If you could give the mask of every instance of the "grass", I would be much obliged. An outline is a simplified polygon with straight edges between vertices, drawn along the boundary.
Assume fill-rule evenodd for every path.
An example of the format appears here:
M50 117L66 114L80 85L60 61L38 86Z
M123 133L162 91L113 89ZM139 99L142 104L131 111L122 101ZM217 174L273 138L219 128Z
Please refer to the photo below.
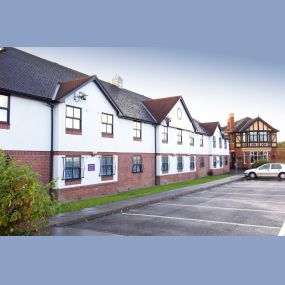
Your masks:
M157 186L133 190L116 194L114 195L94 198L83 200L69 202L60 204L59 213L63 213L81 210L81 209L103 205L109 203L141 197L153 194L167 191L188 186L192 186L202 184L231 176L231 174L221 175L209 176L201 178L179 182L176 183Z

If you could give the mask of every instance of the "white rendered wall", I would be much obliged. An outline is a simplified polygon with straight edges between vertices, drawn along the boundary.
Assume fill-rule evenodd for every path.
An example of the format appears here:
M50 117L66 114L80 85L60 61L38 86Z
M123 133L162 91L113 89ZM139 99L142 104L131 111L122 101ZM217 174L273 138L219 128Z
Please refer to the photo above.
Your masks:
M225 140L222 137L221 131L220 130L218 126L215 131L213 136L217 137L216 138L216 148L213 148L213 137L211 137L210 150L210 154L215 155L229 155L229 147L228 140ZM222 148L219 147L219 140L220 136L222 139ZM227 145L227 149L225 149L225 141L226 141Z
M6 150L15 150L38 151L50 151L51 145L50 131L51 117L51 112L50 108L46 103L34 100L22 98L23 97L10 96L10 129L0 129L0 148Z
M64 188L69 188L87 185L100 184L114 182L118 181L118 157L117 155L113 155L114 165L114 172L113 180L101 181L100 170L100 157L102 156L98 155L94 156L94 157L86 155L82 155L81 157L84 158L84 176L81 180L81 183L78 185L65 185L65 180L61 179L63 178L63 170L64 172L63 163L63 158L66 156L60 155L56 155L58 156L54 156L54 170L53 175L56 180L57 187L61 189ZM88 164L95 164L95 171L88 171Z
M169 165L169 169L167 173L163 173L161 169L162 163L162 155L158 155L157 158L157 174L158 176L169 175L175 174L182 173L196 172L196 156L194 156L195 158L195 168L194 170L190 170L190 156L183 156L183 171L178 171L177 168L177 156L169 155L168 156Z
M133 121L119 118L116 111L94 83L92 82L82 88L81 91L88 95L87 100L85 101L75 102L72 95L66 98L65 103L58 104L55 108L54 114L55 118L55 128L54 132L55 136L55 142L54 146L56 151L81 151L104 152L129 152L154 153L154 127L149 124L142 123L142 141L133 141ZM65 127L66 105L69 105L82 108L82 135L71 135L65 133ZM113 114L114 138L102 138L101 133L101 112Z

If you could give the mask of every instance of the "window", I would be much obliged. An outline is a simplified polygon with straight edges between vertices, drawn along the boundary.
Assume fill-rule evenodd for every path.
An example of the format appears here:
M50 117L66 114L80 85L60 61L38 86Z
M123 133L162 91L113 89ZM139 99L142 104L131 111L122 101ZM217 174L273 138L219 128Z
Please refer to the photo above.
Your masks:
M219 163L220 167L223 167L223 157L221 155L219 158Z
M217 166L217 158L215 155L213 158L213 168L216 168Z
M216 148L216 138L217 137L213 136L213 148Z
M200 168L204 168L205 166L205 158L204 157L200 157Z
M81 108L74 107L70 106L66 106L66 129L81 130Z
M141 122L134 121L133 124L133 138L136 139L141 139L142 137L142 126Z
M268 136L269 138L268 133L269 132L260 132L259 135L260 142L268 142L269 141Z
M196 169L195 160L195 156L190 156L190 171L194 171Z
M224 148L227 149L227 140L225 138L224 143Z
M226 155L224 158L224 165L227 166L228 164L228 157Z
M6 95L1 95L0 93L0 123L4 123L9 124L9 120L10 104L10 97Z
M177 110L177 117L180 121L182 118L182 111L179 107Z
M269 170L270 168L270 164L266 164L258 168L260 170Z
M113 134L113 115L104 113L102 113L101 120L101 128L102 134Z
M64 165L64 169L63 180L74 180L81 179L81 157L67 157L63 158Z
M202 135L200 135L200 147L203 147L204 145L204 136Z
M222 139L223 138L219 137L219 148L222 148Z
M162 126L162 142L167 143L168 141L168 127L166 126Z
M180 129L178 129L178 135L177 133L178 138L177 142L178 144L182 144L182 130Z
M161 170L164 171L168 171L169 169L169 161L168 156L162 156L162 161Z
M100 176L110 176L114 175L113 157L114 156L102 156L100 160Z
M279 170L283 168L282 167L281 164L271 164L271 169Z
M249 141L252 142L257 142L258 140L258 133L256 132L249 132Z
M178 156L177 159L177 170L183 170L183 157L182 156Z
M255 152L250 152L250 162L253 163L257 161L264 160L268 160L268 152L259 152L253 151Z
M140 156L134 156L132 159L132 173L139 173L143 171L142 157Z
M190 146L194 146L194 133L190 131L189 133L190 141Z

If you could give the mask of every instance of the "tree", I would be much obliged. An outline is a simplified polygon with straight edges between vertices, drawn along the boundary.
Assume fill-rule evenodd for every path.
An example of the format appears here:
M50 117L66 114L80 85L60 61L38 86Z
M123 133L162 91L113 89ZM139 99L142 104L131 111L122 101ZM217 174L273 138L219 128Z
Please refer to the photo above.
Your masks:
M285 148L285 141L281 142L280 141L277 145L277 147L284 148Z
M32 171L30 167L26 166L17 165L13 160L9 159L5 156L4 152L0 150L0 235L34 235L39 233L40 229L47 225L47 217L56 213L58 205L48 194L49 189L54 186L53 182L43 185L38 182L38 176Z

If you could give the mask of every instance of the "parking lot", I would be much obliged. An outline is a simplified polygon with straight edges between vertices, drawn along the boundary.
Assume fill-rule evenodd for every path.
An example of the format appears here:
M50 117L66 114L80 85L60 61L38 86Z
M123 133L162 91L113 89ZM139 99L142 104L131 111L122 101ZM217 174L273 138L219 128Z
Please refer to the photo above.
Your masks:
M257 235L262 236L276 236L282 233L281 229L285 220L285 182L277 180L243 180L237 182L197 192L174 199L138 208L125 212L76 224L71 227L75 230L83 230L87 232L98 231L108 235L147 236L209 236L213 235L218 236L253 236Z

